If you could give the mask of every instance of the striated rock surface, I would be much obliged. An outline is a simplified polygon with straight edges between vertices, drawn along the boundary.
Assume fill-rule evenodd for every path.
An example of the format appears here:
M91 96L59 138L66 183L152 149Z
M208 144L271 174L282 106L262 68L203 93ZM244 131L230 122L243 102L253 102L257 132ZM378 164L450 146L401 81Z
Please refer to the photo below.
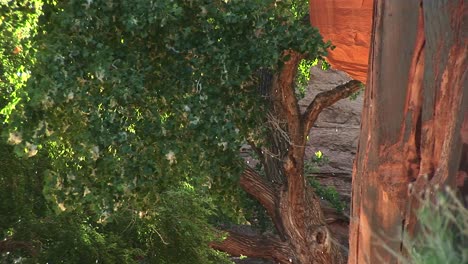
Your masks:
M310 19L313 26L318 28L325 41L330 40L336 48L328 53L328 61L334 68L342 70L346 72L355 79L359 80L366 84L369 49L371 36L373 1L369 0L310 0Z
M366 88L359 145L353 172L353 190L350 235L349 264L372 263L399 263L397 256L408 252L401 245L402 233L418 235L420 231L421 221L416 212L420 204L420 194L430 189L425 198L437 200L433 190L435 186L455 188L456 174L462 149L460 129L468 103L467 75L468 63L467 7L464 1L420 1L397 0L392 1L376 0L375 4L372 43L369 67L369 84Z
M310 141L306 148L306 156L309 158L313 156L315 152L320 150L328 159L328 162L318 168L317 172L312 173L322 184L335 187L340 194L344 197L346 201L349 201L351 193L351 181L353 161L356 153L360 127L360 120L363 102L363 97L361 93L355 100L345 99L339 101L330 107L325 109L320 115L309 135ZM341 84L345 83L351 79L346 73L332 69L324 71L317 67L311 68L311 78L309 86L309 90L305 98L299 102L302 110L309 104L318 93L332 89Z

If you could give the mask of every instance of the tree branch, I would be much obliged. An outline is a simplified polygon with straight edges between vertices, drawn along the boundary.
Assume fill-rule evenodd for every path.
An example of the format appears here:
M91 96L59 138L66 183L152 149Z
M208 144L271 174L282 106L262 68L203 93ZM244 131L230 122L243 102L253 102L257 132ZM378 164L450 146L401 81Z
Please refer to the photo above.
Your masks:
M257 258L271 259L279 263L290 263L289 259L291 255L288 246L275 237L263 235L247 235L232 231L225 231L228 233L228 237L224 240L220 242L214 242L209 245L214 249L219 250L227 253L233 256L240 256L242 255Z
M344 84L340 85L329 91L323 92L318 94L310 104L307 108L302 117L302 121L304 124L303 138L306 138L310 131L310 130L317 119L319 115L323 109L332 105L336 102L342 99L347 97L356 92L361 88L362 83L356 80L352 80Z
M247 142L251 147L252 149L257 155L261 164L265 167L266 166L265 162L265 158L263 152L262 154L262 149L257 146L252 140L247 140Z
M247 167L241 176L240 180L240 184L243 189L248 193L254 197L264 207L272 221L280 237L284 239L285 232L283 223L281 218L279 215L277 203L279 199L279 195L280 191L275 189L267 180L259 175L256 171L249 167Z
M299 145L301 142L302 133L301 132L301 121L300 110L294 89L294 82L297 71L297 67L304 55L292 50L284 51L283 57L290 57L283 65L275 83L276 87L273 87L273 96L276 104L280 104L276 108L281 110L281 117L286 119L288 128L288 133L291 141L291 145Z
M270 183L260 176L253 168L247 167L241 176L240 180L240 184L243 189L261 203L263 207L267 210L267 212L272 219L276 218L275 207L275 201L277 198L275 195L273 188Z

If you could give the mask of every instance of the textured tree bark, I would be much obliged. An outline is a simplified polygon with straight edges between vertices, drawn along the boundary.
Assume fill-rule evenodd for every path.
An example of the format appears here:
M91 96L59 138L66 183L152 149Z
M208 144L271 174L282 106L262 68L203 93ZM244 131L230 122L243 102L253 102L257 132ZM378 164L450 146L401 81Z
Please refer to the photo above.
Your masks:
M288 244L280 240L276 236L256 235L247 235L237 232L229 230L227 231L228 237L221 243L213 243L211 248L227 252L233 256L247 256L257 258L262 258L274 260L275 262L282 263L289 263L289 257L291 254Z
M305 146L310 129L321 111L341 99L349 96L360 89L361 85L360 81L351 81L332 90L318 94L303 114L300 110L294 89L294 81L298 65L303 55L293 51L287 51L283 54L291 59L285 61L279 73L274 76L270 94L271 106L271 127L274 152L269 149L259 149L254 146L260 156L267 175L263 177L251 168L247 168L241 177L240 182L241 187L261 203L266 210L276 228L276 236L244 236L228 230L228 237L223 242L212 244L214 248L236 255L242 255L272 259L279 263L310 264L338 264L346 262L338 245L327 227L326 219L320 205L320 199L306 182L304 175L304 164Z
M374 2L373 27L368 80L362 118L361 133L357 156L354 165L350 240L349 263L400 263L390 251L403 253L402 237L407 231L411 234L418 223L413 210L418 206L416 196L428 187L445 186L455 187L462 145L460 133L464 115L468 108L468 93L466 76L467 68L467 8L463 0L455 1L413 1L399 0L389 1L379 0ZM391 249L384 249L383 244Z

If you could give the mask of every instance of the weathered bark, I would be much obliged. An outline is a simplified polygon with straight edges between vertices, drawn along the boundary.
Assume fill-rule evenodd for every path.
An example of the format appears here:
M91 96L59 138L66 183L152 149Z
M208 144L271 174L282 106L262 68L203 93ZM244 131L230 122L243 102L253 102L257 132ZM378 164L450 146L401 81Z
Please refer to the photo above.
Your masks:
M252 195L256 200L260 202L267 212L270 217L274 218L276 217L275 208L275 191L272 185L258 174L253 168L247 167L243 173L240 179L240 184L243 189L248 193Z
M340 99L345 98L360 89L361 85L359 81L351 81L332 90L318 94L303 114L300 110L294 89L294 81L298 64L304 55L292 51L288 51L283 54L291 59L285 62L279 73L274 76L269 99L271 100L270 127L274 141L271 146L276 150L254 148L260 156L265 169L266 177L262 177L252 169L247 168L241 177L240 182L241 187L264 206L276 229L277 237L267 237L259 235L243 236L237 233L230 231L227 239L212 246L215 248L236 255L242 254L248 256L273 259L279 263L311 264L340 263L345 262L338 245L329 230L326 219L320 205L320 200L306 182L303 170L306 139L309 132L319 113L324 109ZM276 157L267 157L272 154ZM273 169L267 167L272 165Z
M349 263L399 263L391 251L403 253L402 236L407 230L411 234L418 223L413 211L417 206L416 196L428 187L439 185L455 188L456 177L460 162L461 144L460 130L464 115L468 108L468 96L466 75L467 63L467 35L466 6L463 1L415 1L397 0L391 1L377 0L374 5L374 17L368 80L362 118L361 133L357 157L354 163ZM391 249L384 249L383 244Z
M213 243L212 248L222 251L228 252L231 256L239 256L243 255L255 258L262 258L274 260L275 262L282 263L289 263L289 257L291 254L288 244L273 236L257 235L247 235L228 230L227 233L228 235L226 239L219 243Z

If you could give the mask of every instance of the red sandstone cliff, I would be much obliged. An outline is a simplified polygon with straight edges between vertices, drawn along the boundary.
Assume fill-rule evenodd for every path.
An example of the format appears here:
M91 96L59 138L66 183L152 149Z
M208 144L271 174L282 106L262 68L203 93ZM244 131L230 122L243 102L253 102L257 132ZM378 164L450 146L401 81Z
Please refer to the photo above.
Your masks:
M328 60L333 67L345 71L355 79L366 83L367 77L369 46L371 35L373 1L369 0L310 0L310 16L312 25L318 28L323 36L325 41L330 40L336 48L329 53Z

